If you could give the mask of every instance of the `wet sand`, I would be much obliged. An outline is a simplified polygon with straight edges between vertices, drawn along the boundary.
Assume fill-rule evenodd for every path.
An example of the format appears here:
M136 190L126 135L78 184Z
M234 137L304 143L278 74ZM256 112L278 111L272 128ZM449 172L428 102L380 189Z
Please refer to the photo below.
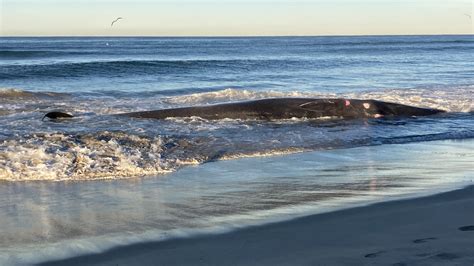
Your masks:
M100 254L82 256L54 262L45 263L42 265L373 265L472 265L474 261L474 185L463 189L427 197L381 203L377 204L310 216L289 221L242 229L228 233L171 240L160 242L138 244L116 248Z

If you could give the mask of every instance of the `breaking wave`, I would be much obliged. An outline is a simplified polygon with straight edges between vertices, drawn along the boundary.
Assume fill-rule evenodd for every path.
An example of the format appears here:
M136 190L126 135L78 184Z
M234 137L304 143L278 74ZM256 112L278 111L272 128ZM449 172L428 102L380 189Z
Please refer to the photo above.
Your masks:
M448 139L465 139L474 137L474 122L472 118L474 85L444 88L389 89L378 91L339 93L292 91L256 91L232 88L220 90L171 96L150 93L145 97L131 93L110 92L100 95L77 93L66 94L47 92L37 92L15 89L0 89L0 121L4 126L0 131L0 180L16 181L33 180L87 180L129 178L169 173L187 165L246 157L279 155L305 151L345 148L370 145L393 144ZM422 107L437 108L452 112L440 117L345 121L330 119L291 119L275 121L252 121L227 119L216 121L209 121L197 117L168 119L161 121L155 121L120 118L111 118L106 115L132 111L212 104L277 97L310 97L321 98L338 97L381 100ZM66 110L75 114L76 118L66 123L40 122L44 113L56 109Z
M433 121L373 121L368 124L364 121L344 122L316 122L311 121L279 124L254 122L250 124L242 122L234 128L226 127L224 122L206 134L175 135L171 136L161 135L150 136L121 132L101 132L85 134L71 134L57 133L37 134L6 140L0 142L0 180L11 181L44 180L62 181L67 180L88 180L130 178L163 174L175 171L186 165L200 164L217 160L224 160L248 157L281 155L305 151L347 148L371 145L394 144L450 139L466 139L474 137L473 122L460 119L457 123L446 123L440 126L432 126ZM458 126L464 123L464 128L454 132L448 128ZM205 121L201 121L200 128L212 128ZM411 130L419 130L424 127L423 132L414 135Z
M59 98L63 98L67 97L67 93L49 92L36 92L18 89L12 88L0 88L0 103L4 100L9 100L7 99L14 100L35 99L46 99Z
M240 90L231 88L212 92L200 93L178 96L168 99L167 102L179 105L192 105L213 104L217 103L261 99L267 98L290 97L327 98L342 98L371 99L410 105L420 107L441 109L450 112L472 112L474 109L474 84L467 86L443 88L391 89L379 91L368 91L349 93L306 92L296 91L290 91L286 92L278 91L262 91Z

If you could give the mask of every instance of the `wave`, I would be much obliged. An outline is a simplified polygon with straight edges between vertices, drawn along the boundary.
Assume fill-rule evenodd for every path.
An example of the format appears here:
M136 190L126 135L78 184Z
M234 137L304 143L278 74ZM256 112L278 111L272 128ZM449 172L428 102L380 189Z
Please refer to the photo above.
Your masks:
M343 93L316 92L294 91L258 91L227 88L223 90L170 97L165 100L166 102L178 105L188 105L186 106L211 104L227 102L262 99L267 98L292 97L323 98L341 98L370 99L398 103L420 107L440 109L450 112L473 112L474 108L474 85L469 85L465 86L446 87L430 88L400 89L389 89L378 91L367 91Z
M10 140L2 142L0 152L0 180L62 180L119 178L125 176L136 176L166 172L160 164L160 157L155 158L152 154L158 155L161 150L161 139L145 139L135 136L129 136L125 134L104 132L96 135L72 136L65 134L47 134L35 135L18 140ZM140 155L141 151L150 153L149 162ZM147 145L143 150L133 149L129 147Z
M139 97L140 93L103 92L100 96L78 93L65 94L49 92L37 92L15 89L0 89L0 122L5 126L0 129L0 180L14 181L31 180L86 180L128 178L164 174L177 170L186 165L246 157L278 155L305 151L355 147L369 145L393 144L450 139L465 139L474 138L473 123L474 85L407 89L391 89L376 91L337 93L301 91L256 91L230 88L221 90L178 95L173 91L172 96L149 92L145 98ZM190 106L279 97L304 97L327 98L339 97L382 100L422 107L443 109L452 112L437 118L428 117L373 120L319 120L297 119L265 122L226 119L215 121L194 118L174 119L160 121L111 119L107 114L172 107ZM78 115L77 119L69 123L41 123L40 118L52 107L66 109Z
M145 130L140 133L129 131L101 131L94 133L40 133L10 138L0 142L0 180L13 181L48 180L56 181L73 180L118 179L164 174L175 171L187 165L201 164L212 161L261 156L272 156L305 151L335 149L372 145L392 144L451 139L467 139L474 138L473 121L469 115L452 117L435 123L432 118L399 120L349 121L310 121L300 120L289 123L252 121L216 121L196 120L183 123L176 121L153 122L153 127L166 129L170 124L179 129L177 134L154 133L150 130ZM144 124L138 124L141 129Z
M43 51L35 51L27 50L23 51L11 50L0 50L0 58L3 59L20 59L25 58L25 59L29 58L42 57L46 57L51 55L51 52Z
M440 109L449 112L473 112L474 108L474 85L467 86L448 87L436 88L410 89L389 89L381 91L373 91L349 93L343 95L346 96L344 97L366 99L373 99L421 107Z
M226 73L238 70L258 70L263 68L268 69L279 69L284 66L298 68L305 67L305 63L300 60L272 59L261 60L247 59L231 59L227 60L120 60L110 61L104 60L100 61L78 62L65 62L61 63L17 65L3 65L0 74L0 79L37 78L50 78L96 76L120 77L125 74L148 75L156 75L197 71L202 72L204 68L213 70L217 72Z
M389 46L387 47L396 46L403 46L401 47L416 45L425 45L418 48L422 49L427 49L430 47L440 44L446 45L449 44L456 45L450 48L459 47L459 44L470 44L462 47L471 47L470 45L474 43L474 41L468 40L431 40L426 40L412 41L408 40L404 41L397 40L389 41L384 41L376 40L372 42L368 41L360 41L352 42L354 41L344 42L338 42L337 45L340 46L376 46L374 47L381 46ZM325 43L328 45L334 45L334 43ZM409 47L412 48L416 48L418 47Z
M203 93L201 89L190 88L167 91L145 91L141 92L125 91L109 91L61 93L45 91L35 91L7 88L0 88L0 101L4 109L0 114L7 114L14 113L14 110L25 112L51 111L53 109L66 109L70 112L77 113L92 112L97 115L101 115L179 107L203 105L252 100L269 98L292 97L321 98L345 98L372 99L403 104L420 107L440 109L450 112L474 112L474 85L466 85L464 86L454 86L406 89L389 89L373 91L366 91L339 93L334 93L322 91L298 91L254 90L230 88L224 89L209 89Z
M36 58L46 58L62 56L73 56L86 55L90 53L78 51L56 50L15 50L0 50L0 59L9 60L33 59Z
M36 99L56 99L65 98L69 96L67 93L49 92L37 92L31 91L12 88L0 88L0 103L4 100L13 100Z

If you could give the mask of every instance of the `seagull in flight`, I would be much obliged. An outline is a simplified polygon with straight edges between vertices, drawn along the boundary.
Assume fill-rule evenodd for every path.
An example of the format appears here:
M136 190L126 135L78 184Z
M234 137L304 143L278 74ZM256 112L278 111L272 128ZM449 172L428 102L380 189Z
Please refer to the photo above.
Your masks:
M121 17L116 18L113 22L112 20L111 27L115 24L113 23L115 23L120 20L124 18Z
M464 15L468 17L470 17L468 18L472 20L472 18L470 14L465 13Z

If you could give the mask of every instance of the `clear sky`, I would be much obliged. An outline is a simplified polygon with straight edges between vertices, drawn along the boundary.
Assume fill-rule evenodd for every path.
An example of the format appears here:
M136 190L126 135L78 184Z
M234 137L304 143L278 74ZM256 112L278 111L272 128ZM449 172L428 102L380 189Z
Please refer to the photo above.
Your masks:
M473 34L473 24L473 0L0 0L0 35L5 36L25 35L31 36L53 35L60 36L95 35L184 36L272 35L337 35L434 34ZM110 28L111 20L120 16L125 18Z

